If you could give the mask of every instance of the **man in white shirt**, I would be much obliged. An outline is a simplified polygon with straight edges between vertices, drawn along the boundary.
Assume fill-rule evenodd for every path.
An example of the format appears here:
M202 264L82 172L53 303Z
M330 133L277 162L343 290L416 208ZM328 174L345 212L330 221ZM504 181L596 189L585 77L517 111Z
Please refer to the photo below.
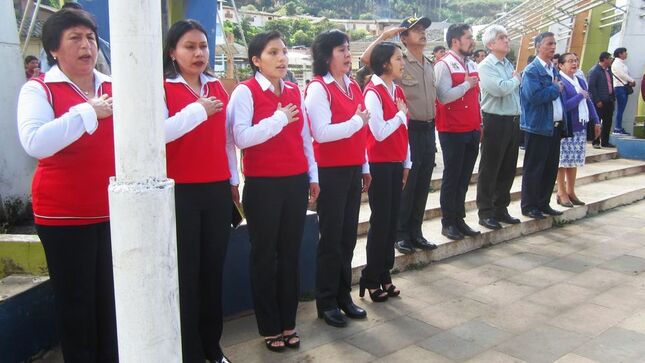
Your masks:
M634 87L635 85L635 80L629 75L628 68L624 62L627 57L627 49L623 47L619 47L614 52L614 62L612 63L611 70L614 78L613 85L615 92L617 106L616 119L614 133L618 134L629 135L622 126L622 118L628 99L627 86Z

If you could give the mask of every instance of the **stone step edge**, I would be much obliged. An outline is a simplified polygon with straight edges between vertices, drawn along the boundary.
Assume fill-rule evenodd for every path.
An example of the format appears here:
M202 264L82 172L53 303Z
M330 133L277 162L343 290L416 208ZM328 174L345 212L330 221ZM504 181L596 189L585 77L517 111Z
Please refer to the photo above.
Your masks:
M627 205L645 199L645 187L604 199L581 206L565 210L561 216L549 217L542 220L530 220L514 225L509 225L500 230L495 231L483 229L481 235L464 239L459 241L452 241L439 245L434 251L417 251L412 254L395 256L393 271L404 271L418 268L425 265L469 252L483 247L487 247L514 239L523 236L527 236L542 231L547 230L559 225L576 221L620 206ZM352 284L358 284L363 265L352 267Z
M645 172L645 165L635 165L623 168L607 171L602 171L594 174L590 174L576 179L576 186L586 185L601 181L614 179L634 175ZM441 210L439 205L431 208L427 208L424 213L424 221L440 217L441 215ZM360 237L367 234L369 227L369 220L363 220L361 221L359 216L359 222L357 228L357 235ZM465 210L469 211L477 209L476 200L474 199L467 199L465 205ZM511 201L519 200L521 196L521 190L518 190L511 192ZM518 183L516 179L514 183ZM554 188L554 192L558 189ZM432 193L439 193L436 191Z
M592 155L587 155L585 159L585 163L593 163L616 159L620 158L617 151L610 152ZM440 176L439 178L431 179L430 186L430 191L438 191L441 187L442 179ZM479 174L478 170L474 170L470 180L470 184L476 184ZM520 176L522 173L522 166L517 166L515 176ZM365 204L368 200L367 194L361 194L361 202Z

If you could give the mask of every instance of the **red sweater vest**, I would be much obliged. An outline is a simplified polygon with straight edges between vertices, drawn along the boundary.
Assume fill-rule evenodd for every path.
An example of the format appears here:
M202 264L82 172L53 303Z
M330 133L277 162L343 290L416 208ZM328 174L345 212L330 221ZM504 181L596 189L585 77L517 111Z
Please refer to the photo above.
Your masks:
M436 104L437 108L436 113L436 127L439 132L467 132L476 130L480 130L481 118L479 99L479 85L468 90L463 97L447 104L443 104L437 99ZM450 71L452 80L452 87L455 87L465 81L466 74L464 71L464 66L453 54L449 53L439 61L447 66ZM475 64L470 60L466 65L469 70L468 75L473 76L479 76Z
M219 81L213 81L203 86L207 89L205 97L213 96L224 103L224 109L208 117L208 119L183 136L167 144L167 171L168 177L173 179L178 183L203 183L224 181L231 178L226 151L226 107L228 103L228 95ZM169 117L174 115L188 105L198 100L198 96L184 83L165 82L164 86Z
M243 171L245 176L256 177L278 177L298 175L308 171L308 163L305 157L301 132L304 124L303 115L298 113L299 120L286 125L278 134L263 143L247 148L243 150ZM249 88L253 98L254 106L252 124L256 125L262 120L271 116L275 113L278 103L283 105L294 104L301 110L301 96L297 85L287 82L280 97L276 96L270 89L263 91L260 85L254 77L241 83Z
M367 133L367 127L364 127L347 138L330 142L319 143L314 140L313 145L316 160L319 167L353 166L365 164L365 153ZM353 79L348 86L350 95L344 93L335 82L329 85L319 76L312 78L312 82L318 82L323 86L327 93L331 109L331 123L335 124L347 121L355 114L356 108L360 105L364 110L364 99L359 86Z
M112 116L99 120L98 127L92 135L85 133L79 139L53 155L39 160L34 176L32 186L33 207L36 224L47 225L85 225L109 221L108 192L109 178L115 174L113 123ZM70 84L63 82L44 83L41 79L32 78L42 84L48 94L56 119L67 112L71 107L86 102L86 98ZM111 95L111 83L102 83L97 96L104 94Z
M398 129L382 141L377 141L374 137L371 131L368 133L367 144L368 157L370 162L401 162L406 159L408 147L408 133L406 125L400 125ZM375 85L370 81L365 88L365 94L370 91L375 92L381 101L383 109L383 117L385 121L392 119L398 111L397 105L390 95L389 92L384 85ZM407 102L403 91L400 87L395 85L395 97Z

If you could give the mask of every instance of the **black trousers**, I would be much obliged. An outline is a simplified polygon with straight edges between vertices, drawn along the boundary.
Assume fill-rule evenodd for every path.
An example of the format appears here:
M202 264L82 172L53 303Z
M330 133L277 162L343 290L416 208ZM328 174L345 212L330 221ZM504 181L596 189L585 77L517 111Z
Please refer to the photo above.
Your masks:
M442 150L444 166L441 189L440 202L442 213L442 226L447 226L456 224L458 220L465 218L465 197L479 151L480 131L471 131L459 133L440 132L439 137Z
M597 113L602 122L601 131L601 135L599 140L595 140L594 144L600 144L603 146L607 146L609 143L609 138L611 131L613 114L614 110L614 102L612 101L610 102L603 102L603 107L599 108L595 106ZM587 131L588 139L592 140L595 135L594 129L595 125L590 121L587 125Z
M362 271L361 284L369 289L379 288L381 284L387 284L391 283L390 271L394 263L394 245L396 238L396 232L401 196L403 166L401 162L370 163L370 170L372 181L368 191L371 214L366 248L367 262Z
M481 156L479 166L479 175L477 185L477 203L479 218L487 218L501 216L508 213L507 208L511 202L510 191L514 180L517 164L519 145L519 116L506 116L483 113L483 120L484 130L481 145Z
M307 173L294 176L269 178L259 177L246 177L243 195L243 205L247 220L251 244L250 271L255 313L260 336L273 336L294 328L299 295L299 256L304 227L308 199L309 179Z
M555 185L559 163L561 132L561 127L555 127L552 136L547 136L525 132L525 152L523 166L521 203L522 214L534 209L541 209L549 206L550 199Z
M411 154L412 167L409 172L406 184L402 192L401 201L401 206L398 218L397 236L396 240L411 240L423 237L421 228L424 218L426 204L430 187L432 172L435 165L435 155L436 151L435 136L435 127L434 122L409 120L408 131Z
M104 362L118 362L118 354L111 245L109 222L78 226L54 226L36 225L37 232L42 242L46 256L50 278L54 292L57 317L64 360L69 363Z
M223 355L219 343L223 328L222 283L223 267L230 235L232 202L231 189L229 180L212 183L176 184L175 191L179 288L183 362L189 363L196 362L202 363L206 359L219 359Z
M317 211L319 220L320 236L317 251L316 280L316 303L318 311L324 311L336 308L342 304L347 304L353 302L350 295L352 274L351 263L357 236L357 226L360 207L362 183L362 175L361 166L347 166L343 167L318 167L320 191L317 204Z

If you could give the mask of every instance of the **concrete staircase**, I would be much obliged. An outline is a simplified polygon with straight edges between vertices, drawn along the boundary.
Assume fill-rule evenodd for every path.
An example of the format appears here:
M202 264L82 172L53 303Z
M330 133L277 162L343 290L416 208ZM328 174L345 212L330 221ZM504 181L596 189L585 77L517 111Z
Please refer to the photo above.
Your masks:
M535 220L522 216L520 211L521 179L523 152L520 151L516 176L511 192L512 201L509 210L510 214L521 219L522 223L515 225L505 225L502 230L492 231L478 225L477 207L475 202L476 196L477 164L466 198L466 222L474 229L478 229L483 233L479 236L466 238L460 241L452 241L441 235L441 213L439 205L439 191L443 166L441 162L441 154L437 152L437 166L432 175L431 190L426 207L423 234L429 240L437 244L438 248L432 251L417 251L406 256L395 251L395 271L402 271L465 253L475 249L499 243L571 222L622 205L631 203L645 198L645 161L620 159L615 149L594 149L588 146L585 166L578 169L576 192L580 199L586 202L585 206L566 208L557 205L554 196L551 203L552 207L565 213L561 216L547 218L543 220ZM357 284L362 269L366 262L365 250L370 211L365 197L361 207L358 226L359 238L354 252L353 267L353 281Z

